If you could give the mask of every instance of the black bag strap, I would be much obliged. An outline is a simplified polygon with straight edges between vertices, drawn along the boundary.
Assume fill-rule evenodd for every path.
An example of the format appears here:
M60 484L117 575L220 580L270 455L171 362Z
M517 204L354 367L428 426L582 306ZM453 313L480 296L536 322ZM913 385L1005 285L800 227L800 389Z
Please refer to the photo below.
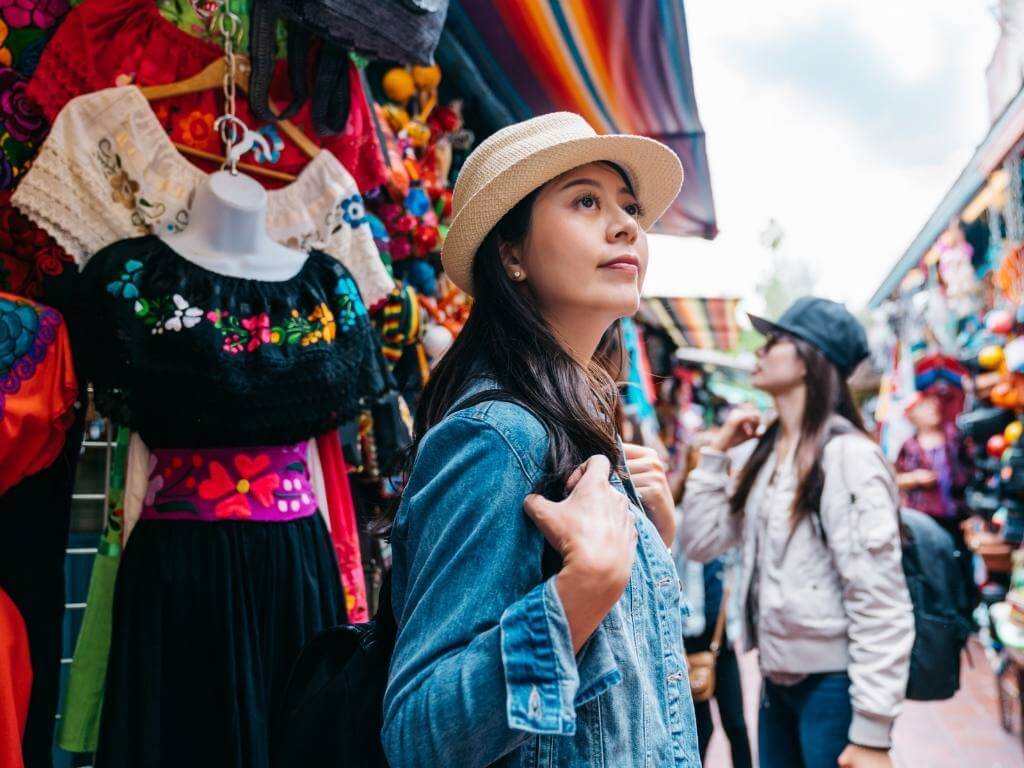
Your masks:
M349 58L346 50L323 40L319 51L313 96L312 117L315 131L321 136L334 135L344 132L349 118L351 100L349 74Z
M280 9L274 0L254 0L250 21L250 56L251 66L249 96L250 108L256 119L272 122L293 117L308 99L308 55L313 39L311 33L300 25L289 20L287 24L287 53L289 80L292 92L292 101L284 111L276 116L270 108L269 92L276 62L276 27L281 15Z

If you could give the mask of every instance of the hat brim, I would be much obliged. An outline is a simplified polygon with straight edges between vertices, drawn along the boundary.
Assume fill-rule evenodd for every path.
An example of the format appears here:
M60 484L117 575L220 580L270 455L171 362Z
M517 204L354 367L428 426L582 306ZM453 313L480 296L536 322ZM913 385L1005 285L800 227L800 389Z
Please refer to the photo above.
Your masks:
M464 205L451 223L442 250L442 264L450 279L469 295L473 295L472 268L476 252L492 228L520 201L542 185L573 169L595 162L611 162L623 168L629 176L643 213L639 222L645 230L650 229L677 197L683 181L683 170L678 156L664 144L645 137L626 135L599 135L567 140L533 153L506 168L478 190Z
M762 317L747 313L749 319L752 325L757 332L764 336L769 336L774 334L791 333L781 326Z

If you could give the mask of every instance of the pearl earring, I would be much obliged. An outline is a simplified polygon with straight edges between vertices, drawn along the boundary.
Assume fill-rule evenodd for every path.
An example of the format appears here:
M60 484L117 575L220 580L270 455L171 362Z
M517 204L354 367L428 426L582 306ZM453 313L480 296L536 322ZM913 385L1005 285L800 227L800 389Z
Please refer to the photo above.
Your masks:
M521 277L521 273L520 271L516 271L513 274L513 278L518 281Z

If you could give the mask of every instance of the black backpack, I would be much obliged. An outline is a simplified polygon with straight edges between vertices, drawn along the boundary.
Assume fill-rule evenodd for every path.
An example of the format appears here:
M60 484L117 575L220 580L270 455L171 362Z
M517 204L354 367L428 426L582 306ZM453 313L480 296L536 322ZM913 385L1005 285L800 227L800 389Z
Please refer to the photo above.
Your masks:
M911 509L903 509L900 514L903 539L903 567L914 610L915 639L911 655L910 671L906 695L909 700L931 701L951 698L959 690L961 653L966 645L973 627L971 619L972 601L968 585L967 566L951 535L927 514Z
M898 511L902 544L902 564L913 607L915 630L915 640L912 648L906 698L918 701L933 701L951 698L960 688L960 657L973 628L971 617L973 607L968 585L970 581L969 565L964 561L951 535L927 514L907 508ZM828 439L850 432L851 428L841 423L832 427ZM856 495L843 476L843 481L852 503L856 504ZM817 513L819 530L826 539L818 508Z
M389 768L379 739L383 723L383 702L396 629L390 598L390 571L384 575L376 614L369 623L334 626L319 633L304 647L291 672L271 727L271 764L276 768L339 766L346 768Z

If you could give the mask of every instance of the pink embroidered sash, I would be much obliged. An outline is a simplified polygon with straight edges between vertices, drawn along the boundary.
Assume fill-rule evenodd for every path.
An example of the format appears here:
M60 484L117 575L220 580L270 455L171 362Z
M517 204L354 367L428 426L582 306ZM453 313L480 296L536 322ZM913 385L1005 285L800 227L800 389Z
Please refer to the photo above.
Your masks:
M141 519L165 520L283 522L310 516L317 511L317 502L311 485L307 462L307 442L294 445L203 449L154 449L150 456L149 479Z

